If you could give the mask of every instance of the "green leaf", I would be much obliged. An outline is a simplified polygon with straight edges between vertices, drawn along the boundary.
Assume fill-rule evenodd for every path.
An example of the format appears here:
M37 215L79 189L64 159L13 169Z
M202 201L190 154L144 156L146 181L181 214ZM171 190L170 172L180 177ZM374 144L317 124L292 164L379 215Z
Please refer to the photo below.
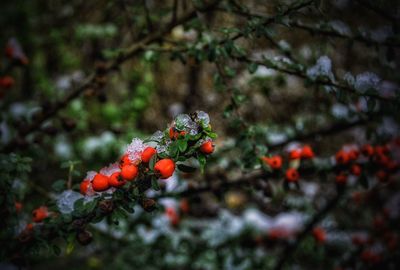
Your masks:
M153 188L155 191L159 191L160 189L158 181L156 178L152 178L151 181L152 190Z
M252 62L252 63L249 64L247 68L248 68L248 70L250 73L251 74L255 73L258 67L258 64Z
M178 164L177 166L180 171L184 172L191 173L197 170L196 169L196 168L182 164Z
M157 160L157 154L154 154L151 158L149 162L149 168L150 170L154 170L154 166Z
M185 140L178 140L177 142L179 150L181 153L185 152L187 148L187 141Z
M204 173L204 171L206 163L206 159L205 155L201 154L198 154L198 160L200 165L200 169L201 173Z
M52 245L52 249L55 255L58 256L61 254L61 249L56 245Z
M55 181L52 185L52 189L57 192L60 192L66 189L66 181L64 180L59 180Z
M176 157L178 153L178 146L176 142L174 142L170 144L169 147L169 155L172 157Z

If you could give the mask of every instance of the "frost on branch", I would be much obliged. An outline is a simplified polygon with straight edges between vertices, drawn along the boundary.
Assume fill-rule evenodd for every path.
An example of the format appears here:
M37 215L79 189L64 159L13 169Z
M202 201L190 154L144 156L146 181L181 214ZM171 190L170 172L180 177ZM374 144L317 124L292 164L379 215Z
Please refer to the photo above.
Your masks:
M334 81L334 76L332 72L332 63L329 57L325 56L321 56L317 61L317 62L314 66L310 67L307 71L307 75L310 79L315 80L319 79L320 78L327 78L331 80L332 81Z

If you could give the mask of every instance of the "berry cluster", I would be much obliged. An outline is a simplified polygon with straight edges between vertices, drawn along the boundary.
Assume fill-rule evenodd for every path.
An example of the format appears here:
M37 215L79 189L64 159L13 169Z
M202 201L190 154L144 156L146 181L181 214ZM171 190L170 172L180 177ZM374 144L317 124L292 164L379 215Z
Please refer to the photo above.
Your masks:
M300 160L309 160L313 159L315 155L313 150L310 145L305 145L301 147L297 147L289 151L288 156L289 163L285 171L285 181L288 183L297 183L300 177L298 169L300 165ZM282 156L278 155L274 155L269 157L265 156L261 157L264 166L273 171L276 172L282 169L283 165L283 160Z
M336 174L335 181L340 185L346 184L349 174L358 177L369 175L374 175L378 182L388 182L392 174L396 172L399 167L398 162L393 157L392 151L396 142L392 142L391 144L376 145L366 144L360 147L354 146L344 147L335 154L336 168Z
M145 142L137 138L133 139L131 144L126 147L126 151L122 156L119 161L101 169L99 172L90 171L80 185L80 190L83 195L91 196L98 192L111 191L117 188L121 188L128 183L134 181L139 178L143 179L149 177L160 179L167 179L173 175L176 167L176 162L183 161L192 157L198 157L211 154L214 150L214 146L211 136L215 138L215 134L211 132L211 128L208 115L202 111L198 111L191 115L178 115L174 122L163 132L156 132L153 137Z

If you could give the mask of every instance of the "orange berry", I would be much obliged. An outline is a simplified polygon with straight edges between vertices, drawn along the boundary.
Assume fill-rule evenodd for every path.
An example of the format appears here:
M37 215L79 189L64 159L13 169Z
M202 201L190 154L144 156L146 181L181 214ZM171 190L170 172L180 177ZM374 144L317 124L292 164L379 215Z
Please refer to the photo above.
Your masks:
M300 159L302 155L302 151L299 149L293 149L295 150L291 150L289 153L289 159L292 160Z
M213 153L214 149L214 147L212 143L212 141L209 141L205 142L201 145L200 150L201 152L205 154L209 154Z
M340 172L337 176L336 174L335 180L337 184L343 185L347 183L347 176L344 172Z
M285 175L285 179L289 182L297 182L300 176L298 172L295 168L289 168L288 170L287 168Z
M157 150L152 147L148 147L146 148L145 148L141 155L141 158L142 162L147 163L148 163L154 154L156 154Z
M37 223L40 222L41 222L46 218L49 216L47 207L43 206L42 206L38 208L34 210L33 209L32 216L32 220Z
M326 240L326 234L325 230L319 227L315 227L312 232L313 236L315 239L319 244L323 244Z
M90 180L86 179L82 181L80 185L80 190L81 194L86 195L88 188L90 184Z
M127 182L122 179L121 174L120 172L114 172L109 178L109 185L113 187L120 187L124 185Z
M269 157L262 157L262 159L264 162L266 164L272 168L272 169L277 170L281 168L282 166L282 157L278 155L267 158Z
M171 159L161 159L155 164L154 169L155 171L159 173L162 179L165 179L171 177L175 169L175 164L173 160Z
M121 174L120 172L121 177L127 181L131 181L135 179L138 174L138 170L137 166L130 164L132 165L126 165L121 168Z
M21 211L23 206L21 202L15 202L15 206L16 212L20 212Z
M123 166L132 164L132 162L129 158L129 155L128 154L124 154L121 158L119 163L119 167L122 168Z
M301 150L301 158L306 159L310 159L314 158L315 155L312 149L309 145L305 145Z
M354 164L352 165L350 170L352 174L356 176L360 176L362 171L361 166L357 164Z
M102 174L95 174L97 175L93 178L92 183L93 190L98 192L106 190L109 188L109 177L106 176Z
M340 150L336 153L335 157L337 164L345 165L346 164L349 162L349 157L348 152L347 154L344 150Z
M369 144L364 145L361 149L361 153L365 156L369 157L373 155L374 153L374 148Z

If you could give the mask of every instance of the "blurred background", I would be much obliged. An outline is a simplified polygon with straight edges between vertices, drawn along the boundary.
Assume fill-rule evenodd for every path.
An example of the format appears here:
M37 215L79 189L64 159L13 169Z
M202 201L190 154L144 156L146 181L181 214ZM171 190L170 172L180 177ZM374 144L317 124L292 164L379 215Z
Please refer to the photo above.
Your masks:
M111 218L90 226L95 240L85 247L60 241L61 255L54 255L52 248L36 250L28 259L13 261L8 257L0 265L1 269L16 269L18 264L28 269L275 269L296 232L336 194L335 174L318 172L301 178L299 188L286 190L282 174L276 174L270 182L252 173L263 169L259 157L275 154L283 155L286 164L288 152L301 145L310 144L316 156L313 166L320 170L333 164L335 153L341 149L388 143L394 162L399 161L399 23L400 9L398 1L341 0L311 1L290 1L232 0L210 1L168 0L28 1L2 1L0 15L0 45L4 50L1 57L0 132L4 160L12 152L32 159L30 172L23 176L13 175L13 195L23 203L23 211L16 222L19 229L25 226L33 209L55 198L66 187L66 179L71 176L76 192L87 171L97 170L118 159L134 137L145 139L158 130L164 130L176 115L200 110L209 113L212 128L219 135L215 141L216 151L208 161L205 173L177 173L169 180L161 183L163 192L153 192L149 196L207 186L207 192L159 199L160 209L148 214L138 206L135 213L114 223ZM306 235L284 263L288 269L377 269L396 269L398 262L397 231L390 228L398 226L400 199L397 171L390 186L374 189L377 177L366 175L362 185L354 178L350 179L351 187L338 207L329 210L318 223L324 234L324 244L320 244L312 234ZM230 186L224 184L241 179L249 182ZM376 228L387 233L376 237ZM365 248L366 239L376 239L371 243ZM381 217L387 221L386 225L378 224ZM383 217L383 208L387 209L389 217ZM6 219L11 219L10 214L2 212Z

